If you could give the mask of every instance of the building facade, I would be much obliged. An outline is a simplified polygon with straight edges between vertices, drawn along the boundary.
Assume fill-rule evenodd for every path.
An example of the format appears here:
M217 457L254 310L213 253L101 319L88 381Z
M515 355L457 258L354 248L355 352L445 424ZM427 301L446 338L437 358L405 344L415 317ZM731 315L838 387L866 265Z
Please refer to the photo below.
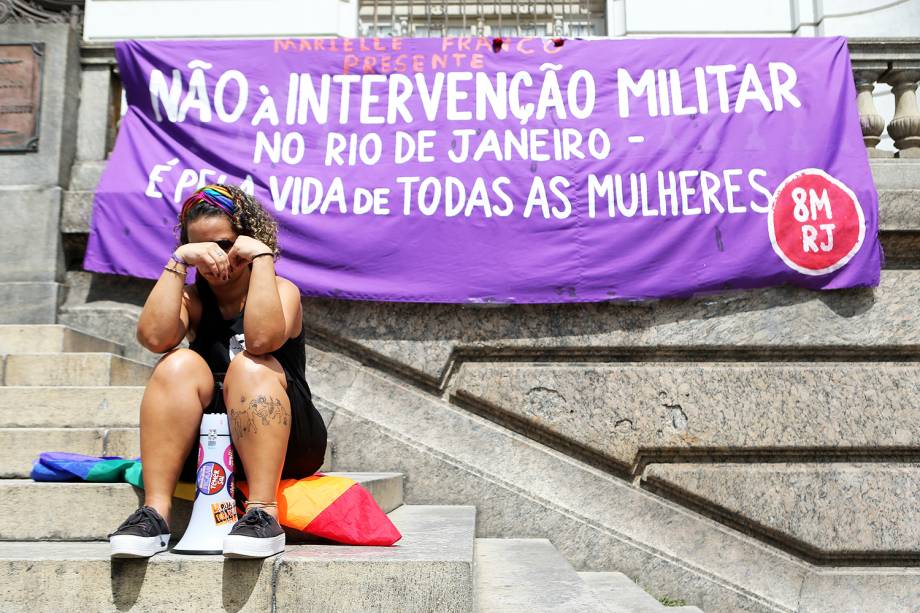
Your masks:
M879 194L880 236L887 258L879 288L834 292L778 288L661 302L482 306L308 299L304 301L309 383L328 420L335 469L403 472L408 503L476 505L476 536L539 536L550 539L577 570L623 571L657 593L677 596L710 612L912 611L920 597L920 422L916 408L920 397L920 154L920 0L626 0L553 2L430 2L419 0L0 0L0 42L42 42L45 52L39 151L0 155L0 205L7 213L0 235L0 323L61 323L119 342L129 358L154 362L135 340L136 321L151 284L143 280L90 273L81 268L95 191L118 128L121 92L111 42L124 38L378 36L848 36L863 134Z

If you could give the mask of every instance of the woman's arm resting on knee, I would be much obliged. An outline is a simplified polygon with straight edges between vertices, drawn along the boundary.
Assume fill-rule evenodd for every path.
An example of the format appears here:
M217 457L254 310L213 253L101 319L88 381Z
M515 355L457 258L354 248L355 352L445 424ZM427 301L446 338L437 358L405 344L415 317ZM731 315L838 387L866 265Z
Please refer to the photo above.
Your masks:
M253 257L263 253L269 253L270 249L260 242L250 237L240 236L228 255L231 259L248 260L252 265L243 323L247 351L255 355L262 355L277 350L290 338L299 334L301 323L301 306L299 290L289 281L275 276L273 256Z
M189 329L190 313L196 311L197 303L191 295L191 290L185 288L185 266L175 264L171 261L167 266L172 270L164 270L146 301L138 321L137 330L137 338L140 344L152 352L163 353L177 346L186 335Z

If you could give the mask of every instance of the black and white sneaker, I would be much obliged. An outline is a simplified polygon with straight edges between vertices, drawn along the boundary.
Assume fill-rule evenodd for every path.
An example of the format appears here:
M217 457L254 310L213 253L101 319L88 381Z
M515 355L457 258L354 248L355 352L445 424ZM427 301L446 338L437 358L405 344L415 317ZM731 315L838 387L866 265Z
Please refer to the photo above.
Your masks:
M284 531L275 518L259 508L251 508L236 522L228 535L224 537L223 546L223 556L230 558L264 558L284 551L285 543L285 535Z
M170 538L168 525L161 515L154 509L148 506L143 506L130 515L118 528L115 532L108 535L111 546L111 558L146 558L167 549Z

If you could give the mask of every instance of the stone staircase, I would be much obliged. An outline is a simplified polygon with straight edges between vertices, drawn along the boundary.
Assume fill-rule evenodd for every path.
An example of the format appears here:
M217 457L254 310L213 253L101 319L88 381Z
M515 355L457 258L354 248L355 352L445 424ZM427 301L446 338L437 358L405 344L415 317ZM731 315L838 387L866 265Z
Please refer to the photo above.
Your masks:
M183 556L162 553L148 560L110 560L105 535L141 503L143 493L124 483L36 483L27 478L32 462L41 451L68 451L93 455L139 456L138 407L151 365L124 357L123 346L61 325L0 326L0 573L0 611L214 610L251 611L281 610L326 611L468 612L558 611L610 613L670 611L699 612L695 607L665 607L624 575L613 572L578 572L546 538L476 538L476 507L462 504L404 504L402 472L332 472L334 444L330 440L323 472L351 477L363 484L404 535L395 547L354 547L307 540L296 541L281 555L261 561L224 560L221 556ZM177 500L173 522L174 540L182 535L192 507L190 502ZM329 424L335 414L326 406L320 409Z

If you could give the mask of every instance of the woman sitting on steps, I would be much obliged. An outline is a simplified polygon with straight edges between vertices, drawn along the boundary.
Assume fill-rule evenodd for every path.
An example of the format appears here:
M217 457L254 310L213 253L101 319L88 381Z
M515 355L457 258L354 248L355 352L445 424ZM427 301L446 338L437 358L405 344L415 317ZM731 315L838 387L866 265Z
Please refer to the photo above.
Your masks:
M277 520L276 493L280 478L304 478L316 472L322 464L326 445L326 427L312 400L305 376L305 354L300 293L295 284L275 274L274 261L278 254L276 222L252 197L233 185L208 185L192 194L182 205L179 221L180 246L173 252L144 306L138 322L138 341L149 350L165 353L156 366L147 385L140 408L140 435L145 501L110 537L112 557L148 557L167 548L172 495L178 479L196 481L198 430L203 412L212 405L219 411L226 407L235 453L235 479L248 481L249 495L246 511L223 542L225 557L264 557L284 551L285 535ZM185 286L187 268L196 267L196 283ZM214 376L224 373L222 394ZM188 349L176 347L186 336L191 344Z

